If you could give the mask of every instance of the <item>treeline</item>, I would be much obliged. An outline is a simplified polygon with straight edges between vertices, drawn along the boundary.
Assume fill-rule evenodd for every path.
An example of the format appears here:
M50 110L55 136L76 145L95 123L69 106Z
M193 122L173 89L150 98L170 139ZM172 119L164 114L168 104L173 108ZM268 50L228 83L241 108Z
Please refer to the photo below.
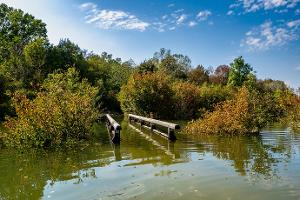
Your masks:
M50 43L47 37L46 24L27 13L1 3L0 9L0 119L3 123L0 128L0 141L7 146L52 147L67 144L71 145L93 136L92 125L98 118L101 112L119 112L140 114L146 116L152 115L162 119L198 119L189 124L186 131L192 133L241 133L258 130L267 124L278 120L289 113L292 108L297 105L297 97L282 81L272 80L257 80L255 73L250 65L241 57L236 58L230 65L221 65L213 69L207 69L200 65L193 68L189 57L179 54L173 54L170 50L162 49L154 54L153 57L137 65L131 60L125 62L105 52L100 55L85 50L67 39L63 39L56 45ZM294 114L295 120L298 115Z

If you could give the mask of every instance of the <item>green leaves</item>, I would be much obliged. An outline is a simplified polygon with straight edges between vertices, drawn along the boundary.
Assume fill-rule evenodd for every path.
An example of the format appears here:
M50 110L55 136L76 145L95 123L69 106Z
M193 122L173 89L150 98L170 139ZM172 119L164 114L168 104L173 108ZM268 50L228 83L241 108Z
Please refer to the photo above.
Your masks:
M241 56L235 59L234 59L233 63L230 64L231 68L229 73L228 84L232 86L242 86L245 81L248 80L248 75L251 73L253 73L253 70L251 66L247 63L246 64L244 60Z

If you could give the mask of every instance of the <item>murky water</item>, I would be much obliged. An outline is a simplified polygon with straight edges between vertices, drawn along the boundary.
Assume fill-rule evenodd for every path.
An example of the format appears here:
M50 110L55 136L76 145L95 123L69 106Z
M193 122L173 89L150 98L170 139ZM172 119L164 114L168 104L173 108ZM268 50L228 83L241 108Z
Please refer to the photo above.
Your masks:
M139 133L123 122L121 136L122 140L119 146L111 145L105 128L99 129L102 140L94 144L76 149L49 153L41 152L19 154L11 150L0 150L0 199L110 199L233 199L300 199L300 134L294 133L285 128L275 127L267 129L258 136L234 136L230 137L204 136L196 138L186 138L180 134L175 144L145 130Z

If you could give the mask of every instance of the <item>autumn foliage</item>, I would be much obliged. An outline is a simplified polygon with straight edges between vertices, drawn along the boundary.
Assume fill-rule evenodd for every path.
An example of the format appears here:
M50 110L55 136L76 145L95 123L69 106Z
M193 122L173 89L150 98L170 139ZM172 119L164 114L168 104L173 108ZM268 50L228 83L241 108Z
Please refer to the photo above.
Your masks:
M37 93L37 97L35 99L31 100L21 93L17 91L13 96L12 101L16 111L17 117L9 117L4 123L5 132L0 135L2 136L5 146L28 147L53 147L66 144L67 145L73 144L81 140L90 137L92 125L98 117L98 112L94 106L94 98L98 89L89 85L86 80L80 81L78 74L74 68L70 68L66 73L58 73L50 75L43 85L43 89Z
M241 87L236 94L234 98L221 103L216 106L213 112L207 112L204 117L195 121L190 122L185 129L185 132L192 134L240 134L253 133L258 132L261 128L265 127L268 123L272 123L277 121L283 116L287 115L289 107L292 106L287 100L287 94L280 94L276 95L270 94L266 94L262 95L256 91L250 91L245 87Z

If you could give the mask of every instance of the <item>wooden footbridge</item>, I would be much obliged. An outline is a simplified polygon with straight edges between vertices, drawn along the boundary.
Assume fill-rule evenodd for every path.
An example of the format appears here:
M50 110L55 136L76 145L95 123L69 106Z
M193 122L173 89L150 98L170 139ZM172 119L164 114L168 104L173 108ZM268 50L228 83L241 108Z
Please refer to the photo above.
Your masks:
M128 116L128 122L131 124L136 124L141 127L147 128L156 133L170 140L176 140L175 131L175 130L180 129L180 126L177 124L167 122L141 116L130 114ZM108 114L106 114L106 123L110 138L113 143L119 143L121 138L121 127L119 123L115 120Z

